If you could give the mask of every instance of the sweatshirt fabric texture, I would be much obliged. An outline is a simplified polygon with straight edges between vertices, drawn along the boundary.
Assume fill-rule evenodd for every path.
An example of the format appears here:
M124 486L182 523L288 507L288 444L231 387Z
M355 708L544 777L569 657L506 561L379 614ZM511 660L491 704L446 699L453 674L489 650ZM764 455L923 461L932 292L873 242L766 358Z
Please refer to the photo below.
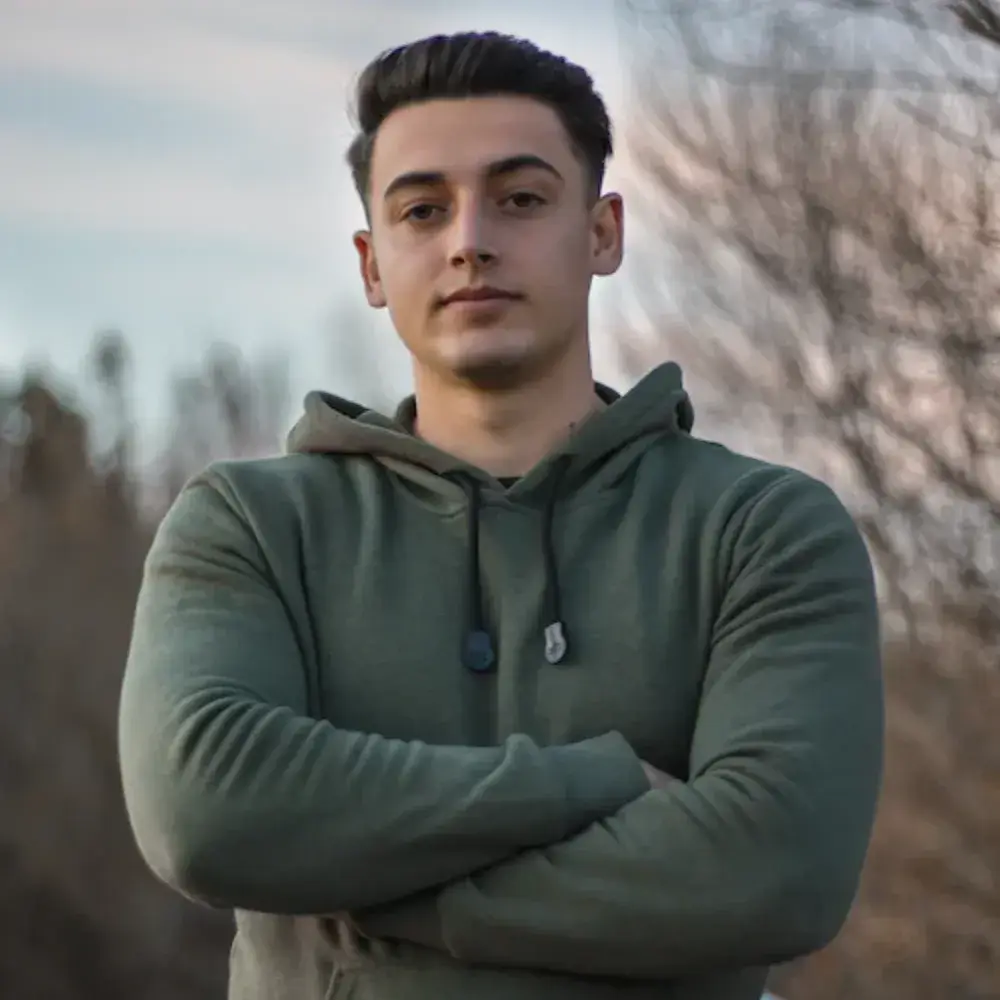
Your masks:
M414 437L412 397L392 419L328 394L311 393L283 457L215 463L185 486L159 527L145 567L120 703L120 758L127 809L139 848L154 873L189 898L237 913L228 992L231 1000L653 1000L758 1000L770 965L815 951L835 937L851 907L870 836L881 774L883 713L878 616L871 563L854 521L829 487L803 473L747 457L691 435L693 412L676 365L666 363L621 397L598 385L606 405L532 470L509 486ZM650 790L640 758L678 779L665 789Z

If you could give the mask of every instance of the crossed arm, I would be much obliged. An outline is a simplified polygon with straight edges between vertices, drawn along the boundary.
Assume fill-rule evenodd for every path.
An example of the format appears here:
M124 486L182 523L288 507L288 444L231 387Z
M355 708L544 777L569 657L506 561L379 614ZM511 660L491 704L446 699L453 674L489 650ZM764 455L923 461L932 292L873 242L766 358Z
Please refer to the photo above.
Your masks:
M189 486L162 522L146 563L120 702L119 747L126 806L138 845L153 872L185 895L214 906L284 914L321 914L380 905L479 870L523 850L568 837L641 795L648 785L639 762L622 737L614 733L574 745L544 748L519 735L496 747L436 746L341 730L307 715L307 673L293 626L235 494L221 478L209 475Z
M790 476L774 484L754 503L735 538L691 753L689 780L651 791L561 843L539 846L440 888L385 908L353 915L364 934L436 947L463 961L585 975L672 979L772 964L821 948L838 932L852 903L870 836L881 773L882 707L879 634L874 589L867 552L849 516L829 490L804 477Z
M728 542L722 602L692 747L689 781L651 791L633 752L614 734L574 746L542 748L519 736L496 748L438 747L343 731L308 717L305 675L293 630L235 496L208 478L187 489L164 521L147 563L121 702L120 743L126 802L140 848L153 870L183 893L214 905L274 913L321 915L350 910L364 932L438 948L463 961L591 975L668 979L725 968L765 965L818 948L837 932L852 901L868 841L880 777L882 709L877 615L868 554L849 517L828 489L793 475L774 483L748 506Z

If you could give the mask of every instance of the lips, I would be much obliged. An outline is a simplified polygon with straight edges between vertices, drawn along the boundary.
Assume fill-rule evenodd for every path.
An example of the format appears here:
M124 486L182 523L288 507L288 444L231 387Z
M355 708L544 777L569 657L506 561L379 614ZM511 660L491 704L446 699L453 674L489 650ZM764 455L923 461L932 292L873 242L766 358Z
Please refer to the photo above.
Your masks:
M485 287L481 288L466 288L453 293L443 299L442 306L465 303L485 303L501 301L514 301L521 297L512 293L494 288Z

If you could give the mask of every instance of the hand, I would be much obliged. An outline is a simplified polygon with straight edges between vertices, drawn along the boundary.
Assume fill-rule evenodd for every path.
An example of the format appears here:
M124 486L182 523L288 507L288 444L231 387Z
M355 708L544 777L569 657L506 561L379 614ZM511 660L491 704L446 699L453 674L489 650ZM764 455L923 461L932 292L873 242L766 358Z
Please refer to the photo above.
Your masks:
M677 779L651 765L645 761L641 761L642 767L652 790L665 790L678 781Z

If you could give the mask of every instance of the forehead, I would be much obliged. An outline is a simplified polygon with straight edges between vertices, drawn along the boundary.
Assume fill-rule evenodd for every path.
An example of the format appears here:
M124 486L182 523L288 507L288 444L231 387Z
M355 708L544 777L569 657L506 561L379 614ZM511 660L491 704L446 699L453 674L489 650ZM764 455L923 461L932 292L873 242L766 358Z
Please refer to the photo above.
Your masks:
M547 105L529 98L513 97L487 97L481 98L435 100L403 107L388 117L379 129L374 146L371 171L372 194L378 196L396 175L413 171L440 172L459 181L476 177L490 164L514 156L534 154L551 163L567 177L576 161L568 135L557 113Z

